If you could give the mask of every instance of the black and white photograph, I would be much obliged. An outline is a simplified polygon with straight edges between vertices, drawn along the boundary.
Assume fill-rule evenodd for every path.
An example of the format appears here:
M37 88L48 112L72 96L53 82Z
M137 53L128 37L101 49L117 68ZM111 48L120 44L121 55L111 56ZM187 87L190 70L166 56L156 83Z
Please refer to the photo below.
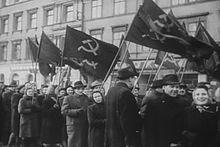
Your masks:
M0 147L220 147L220 0L0 0Z

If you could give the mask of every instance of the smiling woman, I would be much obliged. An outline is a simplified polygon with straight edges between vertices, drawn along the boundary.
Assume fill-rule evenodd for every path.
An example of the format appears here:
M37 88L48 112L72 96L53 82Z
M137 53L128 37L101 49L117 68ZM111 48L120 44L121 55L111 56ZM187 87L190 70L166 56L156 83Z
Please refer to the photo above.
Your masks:
M196 87L193 93L193 101L194 101L193 105L186 109L184 117L184 129L183 133L184 139L183 141L184 147L214 147L218 146L216 140L217 142L217 124L219 117L219 110L217 104L211 102L209 94L208 89L205 85L198 85L200 86Z

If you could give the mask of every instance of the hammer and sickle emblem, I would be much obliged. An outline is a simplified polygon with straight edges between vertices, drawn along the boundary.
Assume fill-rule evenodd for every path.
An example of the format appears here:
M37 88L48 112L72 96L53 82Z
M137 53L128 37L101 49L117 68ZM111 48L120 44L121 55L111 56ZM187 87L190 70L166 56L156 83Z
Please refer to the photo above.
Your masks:
M78 47L78 51L83 50L86 52L92 53L96 56L99 55L95 52L99 49L99 45L98 42L94 39L91 40L89 39L85 40L83 40L82 43L84 44L88 44L89 45L89 49L85 48L87 47L82 46ZM91 42L95 41L93 42L95 42L96 46L94 48L91 43Z
M86 63L90 66L91 66L95 69L97 68L95 67L99 64L94 62L94 61L89 62L87 59L85 59L81 61L83 62L81 63Z
M155 19L154 24L162 28L166 28L168 32L169 30L170 32L170 28L174 26L174 24L171 20L169 23L168 16L165 14L161 14L163 15L159 15L159 19L160 19L164 22L163 24L160 20L156 20Z

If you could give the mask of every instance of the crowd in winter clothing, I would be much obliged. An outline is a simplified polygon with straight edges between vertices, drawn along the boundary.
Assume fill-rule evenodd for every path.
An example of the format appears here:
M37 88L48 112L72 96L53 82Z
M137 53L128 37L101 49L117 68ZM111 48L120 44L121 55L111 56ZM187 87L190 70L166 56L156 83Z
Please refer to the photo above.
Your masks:
M81 81L77 81L73 85L65 88L61 88L51 85L42 85L41 89L37 90L35 83L29 82L19 87L15 83L7 86L2 83L0 85L0 141L2 146L15 147L92 147L219 147L220 143L220 113L219 109L220 103L220 87L216 90L215 94L211 91L209 83L199 83L193 90L189 90L185 84L179 82L178 77L172 74L164 76L162 80L155 80L148 90L143 98L139 96L139 91L140 87L136 84L136 74L126 68L118 71L118 82L107 91L107 92L101 87L102 83L97 81L93 82L89 90Z

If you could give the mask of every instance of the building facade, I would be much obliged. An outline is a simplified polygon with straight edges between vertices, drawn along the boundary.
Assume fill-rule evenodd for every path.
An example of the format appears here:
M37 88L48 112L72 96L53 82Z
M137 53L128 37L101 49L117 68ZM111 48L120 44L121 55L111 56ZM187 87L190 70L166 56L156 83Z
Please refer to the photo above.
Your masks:
M36 36L40 38L42 31L44 31L62 51L64 45L65 29L66 25L83 31L97 38L109 43L119 45L121 35L126 33L139 7L143 2L143 0L39 0L1 0L0 3L0 77L7 85L13 80L17 81L21 84L34 79L34 72L36 68L36 64L32 62L30 53L27 41L27 37L33 38ZM187 30L193 36L200 19L208 31L216 41L220 41L220 0L154 0L166 13L171 9L180 22L184 22ZM134 61L136 66L140 70L149 52L149 48L131 43L129 43L129 50L131 57ZM189 83L200 81L207 80L207 76L191 71L184 71L184 80ZM147 67L141 79L141 85L147 85L149 77L156 74L156 67L153 71ZM80 77L78 72L72 69L72 80L76 80ZM46 80L37 72L37 80L39 84L46 82ZM157 52L155 49L150 57L149 66L154 60ZM173 72L163 68L160 73L159 77L166 73Z

